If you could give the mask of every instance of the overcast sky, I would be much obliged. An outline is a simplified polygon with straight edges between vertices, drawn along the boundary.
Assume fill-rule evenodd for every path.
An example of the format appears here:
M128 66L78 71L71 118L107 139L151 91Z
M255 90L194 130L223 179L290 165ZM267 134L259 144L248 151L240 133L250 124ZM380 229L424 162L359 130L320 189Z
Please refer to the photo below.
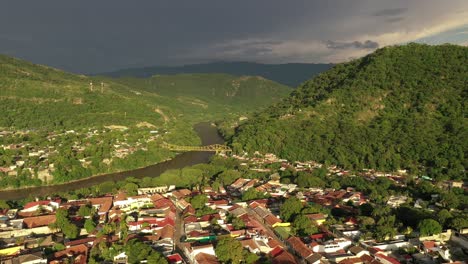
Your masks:
M414 41L436 44L449 42L468 46L468 0L184 0L83 0L75 1L53 0L0 0L0 53L13 56L75 72L87 73L108 71L123 68L156 65L175 65L224 60L235 61L251 61L269 63L300 62L340 62L364 55L380 47Z

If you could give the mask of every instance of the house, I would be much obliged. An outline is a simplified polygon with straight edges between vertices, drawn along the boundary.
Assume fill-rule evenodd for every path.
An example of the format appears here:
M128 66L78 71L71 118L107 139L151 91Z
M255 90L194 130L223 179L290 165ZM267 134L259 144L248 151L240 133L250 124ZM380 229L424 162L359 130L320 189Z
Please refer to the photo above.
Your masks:
M172 264L182 264L184 263L183 259L180 254L176 253L176 254L169 255L166 257L169 263Z
M359 224L358 223L358 222L356 218L352 217L348 217L348 219L347 217L344 223L346 226L353 227Z
M241 188L249 182L252 180L249 179L240 178L238 179L232 183L229 187L232 189L237 190Z
M54 253L51 259L50 264L55 264L68 263L68 260L71 256L74 260L74 264L85 264L87 263L88 253L89 250L87 246L83 244L79 245L78 245L70 247L64 250L60 251Z
M353 246L348 249L348 252L356 256L356 257L360 257L364 255L368 255L370 254L369 251L368 251L363 248L359 246Z
M213 261L217 261L217 260L213 245L211 243L198 245L199 244L191 243L186 243L189 244L185 246L186 256L188 256L190 260L194 263L204 264L205 263L219 263ZM197 260L196 259L199 254L203 254ZM209 255L210 255L216 258L209 257ZM206 261L208 262L203 262Z
M29 213L34 213L39 211L40 210L51 212L55 211L60 205L60 200L54 201L48 200L44 200L46 201L40 201L30 202L25 205L23 209L18 213L21 214L26 215Z
M117 255L113 258L113 263L116 264L127 264L128 262L128 257L125 252L123 252Z
M198 253L195 258L193 263L196 264L218 264L220 263L215 255L213 255L205 253Z
M140 188L139 187L137 191L139 195L147 194L166 193L175 189L175 185L171 185L169 186L160 186L154 187Z
M282 248L279 246L277 247L275 247L269 254L272 260L272 264L297 264L297 262L293 255L286 251Z
M180 190L176 190L172 191L171 196L177 200L183 198L184 198L191 195L192 193L190 190L186 189L178 189Z
M47 258L43 257L42 252L37 252L33 253L20 255L9 260L3 261L3 259L1 263L10 264L46 264L47 262Z
M56 220L56 216L54 215L42 215L44 216L39 216L24 218L23 221L23 225L27 228L33 228L38 227L47 226L50 224L55 222Z
M387 206L388 205L393 208L399 207L401 205L407 202L408 198L407 196L402 195L398 196L392 195L387 202Z
M287 242L287 243L291 250L296 254L304 259L306 259L311 256L314 255L314 251L313 251L309 248L302 242L300 238L296 237L291 237L285 241Z
M376 255L375 253L375 258L383 264L400 264L400 262L394 258L387 256L382 253L377 253Z
M335 253L339 251L343 250L352 245L352 241L344 238L335 238L335 239L327 241L324 242L319 244L319 243L315 244L312 248L313 252L322 253Z
M310 220L318 225L322 225L325 222L328 215L326 215L321 213L318 213L314 214L308 214L306 215Z

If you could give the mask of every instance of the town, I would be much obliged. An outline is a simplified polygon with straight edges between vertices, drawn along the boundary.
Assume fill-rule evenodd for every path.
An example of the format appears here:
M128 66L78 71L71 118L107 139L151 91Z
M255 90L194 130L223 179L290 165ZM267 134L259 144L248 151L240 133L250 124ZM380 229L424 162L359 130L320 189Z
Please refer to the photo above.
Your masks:
M92 128L50 132L24 130L12 131L0 131L0 186L4 188L15 188L29 186L36 186L66 182L98 174L125 170L149 165L169 158L173 154L159 147L163 139L169 132L162 128L157 129L154 125L142 122L134 127L118 126L108 126L100 128Z
M309 162L289 162L274 155L256 153L251 156L218 154L210 164L203 164L198 167L213 171L202 177L198 184L185 185L174 180L172 185L148 179L129 181L117 189L103 190L98 195L89 193L46 197L21 204L3 201L0 205L0 263L7 263L262 263L333 263L354 264L381 263L385 264L408 263L464 263L468 255L468 230L466 226L466 204L457 200L468 187L461 181L446 181L438 186L427 176L411 177L404 171L386 173L369 170L354 172L343 170L336 166ZM422 190L418 193L405 191L411 184ZM220 164L229 169L220 172L213 169Z

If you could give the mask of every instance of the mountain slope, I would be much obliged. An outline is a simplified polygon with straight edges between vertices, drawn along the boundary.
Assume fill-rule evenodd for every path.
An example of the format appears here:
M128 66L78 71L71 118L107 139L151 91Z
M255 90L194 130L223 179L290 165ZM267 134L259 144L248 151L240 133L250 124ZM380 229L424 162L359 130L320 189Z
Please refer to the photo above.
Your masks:
M143 79L129 78L115 79L120 83L134 87L137 87L142 90L162 96L174 98L183 103L193 104L206 109L211 108L215 108L254 110L266 106L287 96L293 90L287 87L261 77L245 76L236 76L225 74L178 74L176 75L156 75L150 78Z
M114 79L106 77L92 77L71 74L47 67L0 55L0 111L3 113L0 118L0 127L31 128L72 128L86 126L115 124L120 125L131 125L140 122L150 122L156 125L161 125L175 117L189 120L193 123L213 118L219 118L239 112L252 110L278 100L289 93L290 88L267 80L255 77L238 77L226 75L211 75L161 76L148 79Z
M216 62L214 63L198 64L181 66L167 67L162 66L135 68L126 69L102 74L100 75L115 77L149 77L157 74L164 75L180 74L199 73L222 73L240 76L246 75L253 76L260 76L292 87L296 87L303 82L312 77L332 67L332 64L317 64L299 63L277 64L264 64L245 62Z
M405 168L426 173L439 178L464 178L467 164L467 112L468 48L453 45L431 46L414 44L403 46L383 48L363 58L339 65L309 81L296 90L284 101L260 113L237 129L237 133L232 139L232 145L238 150L272 152L293 160L313 160L338 164L347 168L376 168L386 170Z

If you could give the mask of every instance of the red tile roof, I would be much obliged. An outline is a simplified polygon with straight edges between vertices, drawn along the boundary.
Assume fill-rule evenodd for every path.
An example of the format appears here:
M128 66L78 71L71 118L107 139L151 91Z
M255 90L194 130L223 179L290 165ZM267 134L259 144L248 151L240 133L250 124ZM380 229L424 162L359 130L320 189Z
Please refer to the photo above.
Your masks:
M95 205L99 205L99 213L104 213L108 212L111 208L113 204L113 197L111 196L105 196L107 197L94 198L90 198L89 201L93 206Z
M282 252L285 251L279 246L275 247L274 247L272 251L270 251L270 255L273 257L277 256L278 255Z
M297 264L297 262L294 257L293 255L288 252L283 250L278 254L272 258L272 264Z
M326 219L325 215L321 213L318 213L314 214L307 214L306 216L311 220L317 220Z
M44 215L42 216L30 217L23 219L23 221L24 225L28 228L32 228L37 227L46 226L56 221L56 216L54 215Z
M80 245L73 246L61 251L55 252L52 259L54 260L49 263L59 263L60 259L67 258L74 255L75 259L74 263L78 264L84 264L87 262L88 248L86 245L82 244Z
M43 201L36 201L27 203L24 207L24 209L32 208L32 207L40 205L44 206L49 205L51 201L47 200Z
M271 214L270 214L268 215L267 215L264 219L267 224L271 226L272 226L277 223L281 223L282 222L281 219L280 219L275 216Z
M296 237L292 237L288 239L287 240L287 241L290 245L292 249L305 259L306 258L313 254L314 252L310 249L302 242L300 238Z
M218 264L220 263L216 257L216 256L211 255L204 253L200 253L196 255L195 260L198 262L196 263L211 264Z
M168 259L169 263L182 263L183 260L179 253L167 256L167 261Z
M381 253L378 253L374 256L378 259L381 259L389 262L393 264L399 264L401 263L397 260L391 257L385 255Z

